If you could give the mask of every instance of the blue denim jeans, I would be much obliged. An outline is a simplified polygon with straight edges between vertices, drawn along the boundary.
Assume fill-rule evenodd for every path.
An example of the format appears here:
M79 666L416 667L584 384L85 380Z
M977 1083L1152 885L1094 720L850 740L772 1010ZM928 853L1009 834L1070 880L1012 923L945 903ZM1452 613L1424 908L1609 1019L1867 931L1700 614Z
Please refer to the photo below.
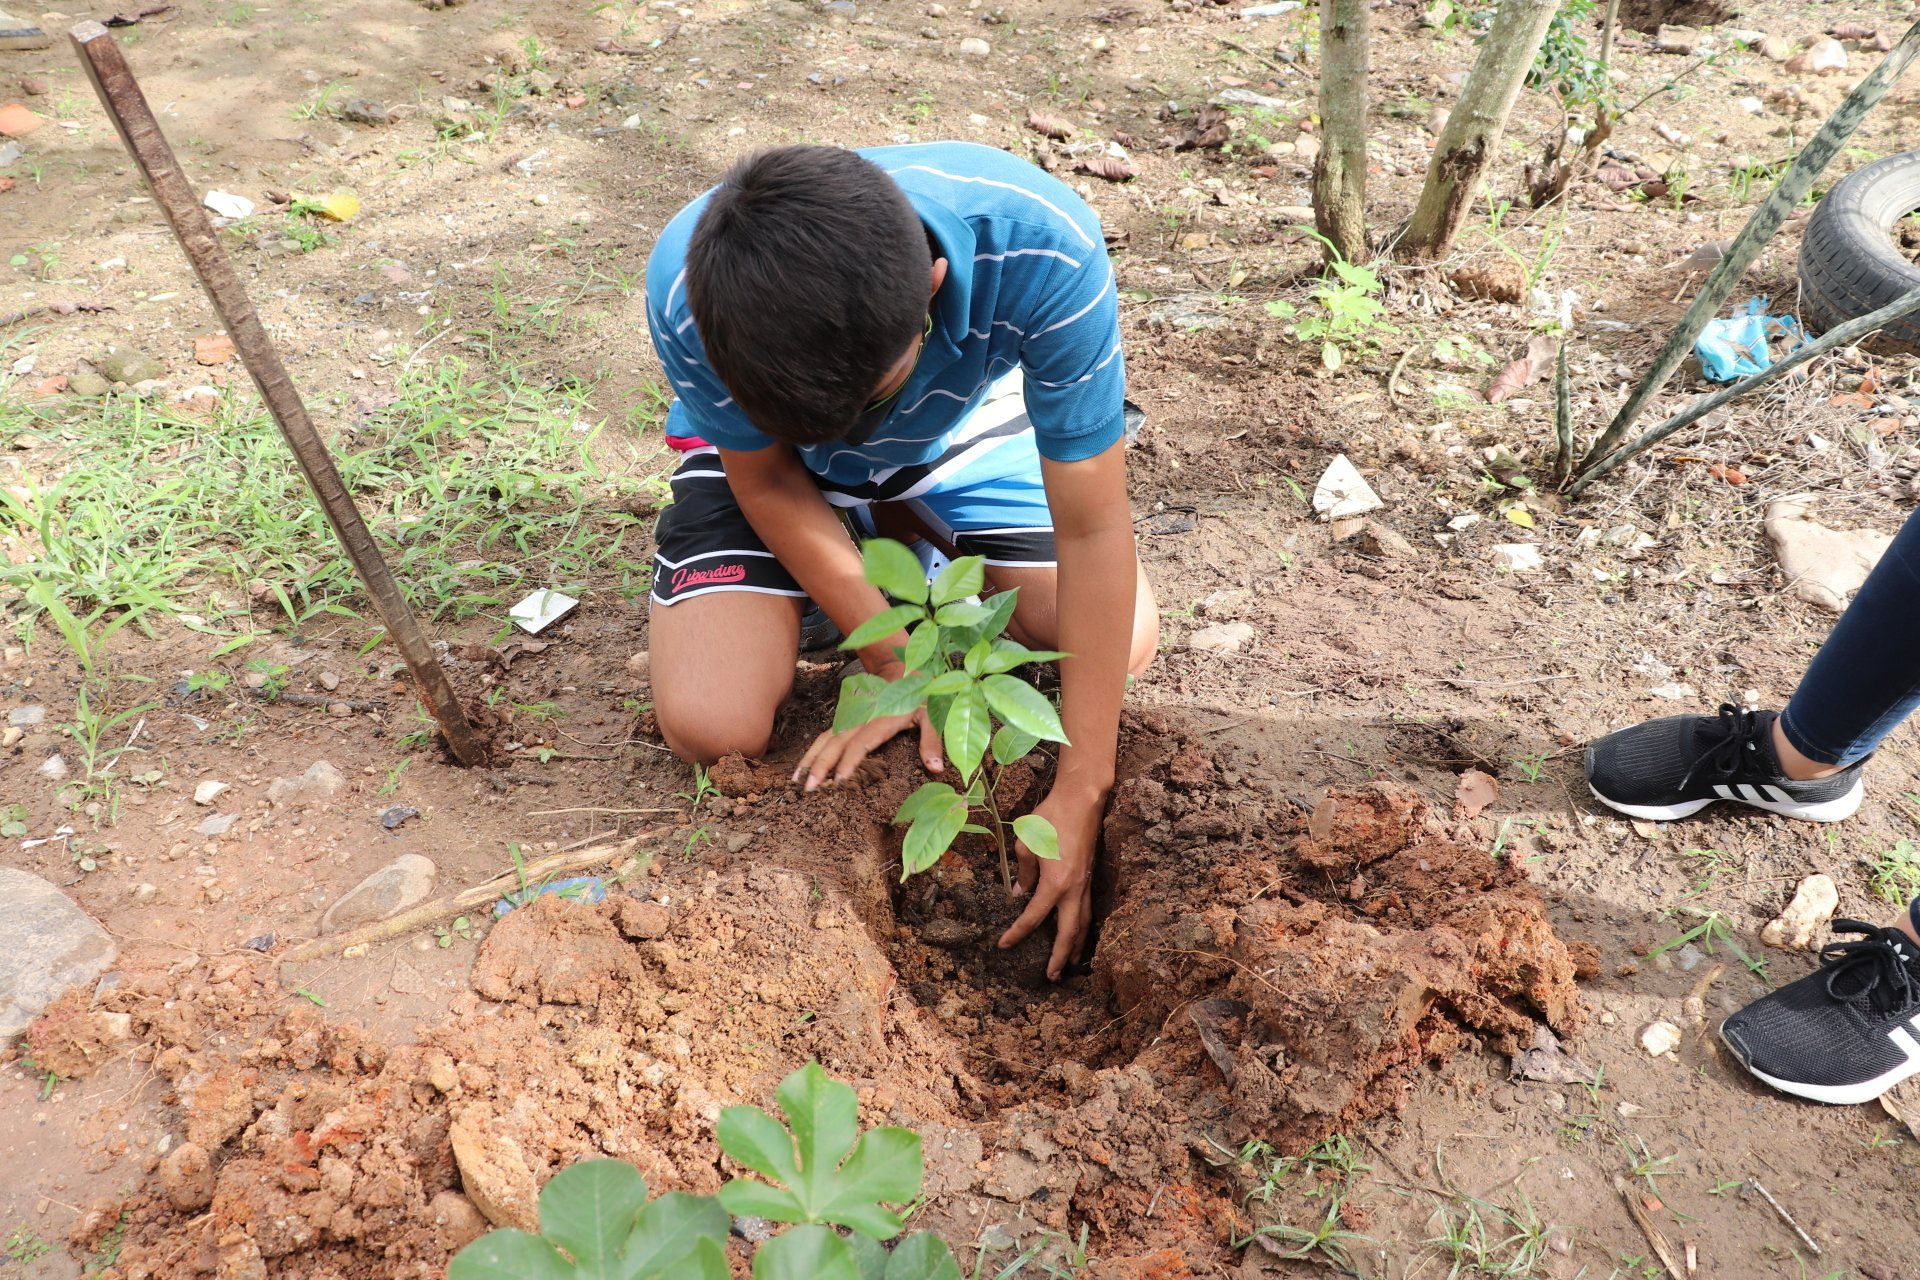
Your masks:
M1864 758L1920 704L1920 511L1916 511L1905 523L1807 669L1782 716L1782 731L1793 746L1812 761L1845 766Z

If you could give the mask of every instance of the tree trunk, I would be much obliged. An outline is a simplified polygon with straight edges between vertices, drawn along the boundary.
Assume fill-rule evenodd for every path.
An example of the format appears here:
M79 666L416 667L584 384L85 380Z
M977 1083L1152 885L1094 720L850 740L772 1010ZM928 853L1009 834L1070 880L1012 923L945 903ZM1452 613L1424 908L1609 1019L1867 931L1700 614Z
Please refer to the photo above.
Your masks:
M1327 241L1329 258L1336 255L1349 261L1362 261L1367 255L1365 203L1370 10L1368 0L1320 0L1321 35L1319 109L1322 126L1322 146L1313 167L1312 200L1317 228Z
M1501 134L1558 5L1558 0L1501 0L1471 72L1437 142L1420 198L1399 247L1403 258L1432 259L1446 255L1459 232L1486 171L1496 152Z

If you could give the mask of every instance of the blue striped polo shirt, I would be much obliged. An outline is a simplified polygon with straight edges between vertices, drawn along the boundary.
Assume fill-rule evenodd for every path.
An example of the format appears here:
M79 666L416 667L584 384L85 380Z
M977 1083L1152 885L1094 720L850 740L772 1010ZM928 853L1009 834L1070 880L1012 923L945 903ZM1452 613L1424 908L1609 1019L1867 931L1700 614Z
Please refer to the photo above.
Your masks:
M956 428L987 396L990 384L1014 368L1022 370L1026 410L1042 457L1073 462L1100 454L1122 437L1124 377L1114 277L1098 218L1072 189L1023 160L988 146L959 141L863 149L859 153L887 172L903 189L950 266L932 303L933 327L917 365L886 420L858 448L837 442L796 447L808 469L832 484L856 484L939 457ZM729 450L756 451L775 442L753 426L709 365L686 298L686 247L710 192L690 203L664 229L650 257L647 275L648 317L654 346L677 395L665 428L672 437L698 436Z

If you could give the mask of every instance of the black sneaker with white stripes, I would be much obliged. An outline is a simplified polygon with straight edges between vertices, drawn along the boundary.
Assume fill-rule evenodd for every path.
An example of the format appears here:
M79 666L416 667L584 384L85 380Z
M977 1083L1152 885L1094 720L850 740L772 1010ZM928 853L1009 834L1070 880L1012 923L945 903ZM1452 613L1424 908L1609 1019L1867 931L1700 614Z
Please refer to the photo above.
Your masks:
M1833 775L1812 782L1786 778L1772 747L1771 730L1778 713L1748 711L1724 703L1716 716L1692 715L1657 719L1609 734L1589 746L1585 759L1587 777L1594 796L1617 811L1642 819L1669 820L1689 816L1719 800L1729 800L1793 818L1827 822L1848 818L1858 809L1863 797L1862 760Z
M1841 918L1833 922L1834 933L1859 935L1856 940L1831 942L1822 950L1823 968L1766 996L1726 1018L1720 1036L1752 1075L1778 1090L1826 1104L1856 1104L1872 1100L1920 1070L1920 956L1911 938L1901 931Z

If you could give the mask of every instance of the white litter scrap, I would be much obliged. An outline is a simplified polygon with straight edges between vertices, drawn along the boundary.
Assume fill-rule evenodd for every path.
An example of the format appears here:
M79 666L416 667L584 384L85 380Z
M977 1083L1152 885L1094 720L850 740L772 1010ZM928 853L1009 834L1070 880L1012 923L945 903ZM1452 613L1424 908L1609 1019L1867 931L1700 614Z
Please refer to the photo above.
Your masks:
M1316 515L1323 520L1341 519L1364 514L1383 507L1383 503L1347 456L1341 453L1333 459L1317 482L1312 497L1312 506Z
M203 199L203 204L211 211L223 217L236 220L248 217L256 210L254 202L243 196L215 189L208 192Z
M1279 16L1303 8L1301 0L1277 0L1277 2L1253 5L1239 10L1239 16L1245 19Z
M511 621L522 630L532 634L537 634L572 611L579 601L560 592L542 589L531 593L511 607L508 614Z

